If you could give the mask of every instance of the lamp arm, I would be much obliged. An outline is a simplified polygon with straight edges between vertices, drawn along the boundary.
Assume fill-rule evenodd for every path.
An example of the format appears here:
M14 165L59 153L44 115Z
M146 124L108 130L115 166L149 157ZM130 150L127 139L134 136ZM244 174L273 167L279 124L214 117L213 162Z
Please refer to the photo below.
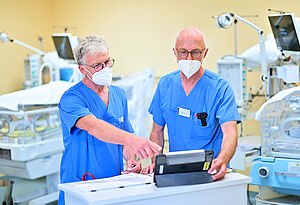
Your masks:
M256 30L259 36L260 55L260 59L262 74L262 79L265 80L266 80L267 76L267 57L265 45L264 41L263 30L258 27L247 20L239 16L232 13L230 13L231 16L236 19L247 24Z
M230 14L231 16L236 19L247 24L257 30L258 34L259 33L263 31L258 27L252 23L245 19L235 14L231 13Z
M262 31L259 35L259 39L260 53L261 68L262 72L262 80L266 80L268 75L267 72L267 56L264 40L263 32Z
M45 54L44 52L29 45L20 41L16 40L10 40L10 41L25 47L41 55L42 56L46 55Z

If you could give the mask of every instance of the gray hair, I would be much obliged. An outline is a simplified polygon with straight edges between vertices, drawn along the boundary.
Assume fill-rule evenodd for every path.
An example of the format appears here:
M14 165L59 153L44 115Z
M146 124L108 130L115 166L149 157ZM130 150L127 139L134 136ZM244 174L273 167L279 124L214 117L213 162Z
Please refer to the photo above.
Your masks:
M92 56L101 53L108 53L109 49L109 47L107 43L104 39L103 37L100 37L96 35L89 35L87 36L82 37L78 40L80 40L79 45L74 49L74 53L76 62L80 65L84 65L85 63L85 57L87 54Z

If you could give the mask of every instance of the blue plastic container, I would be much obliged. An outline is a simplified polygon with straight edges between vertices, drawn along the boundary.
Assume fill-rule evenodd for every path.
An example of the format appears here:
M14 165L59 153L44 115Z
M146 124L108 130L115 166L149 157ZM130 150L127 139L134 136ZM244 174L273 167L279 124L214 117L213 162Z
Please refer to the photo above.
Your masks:
M59 73L60 71L60 80L67 81L69 81L73 73L73 68L60 68Z

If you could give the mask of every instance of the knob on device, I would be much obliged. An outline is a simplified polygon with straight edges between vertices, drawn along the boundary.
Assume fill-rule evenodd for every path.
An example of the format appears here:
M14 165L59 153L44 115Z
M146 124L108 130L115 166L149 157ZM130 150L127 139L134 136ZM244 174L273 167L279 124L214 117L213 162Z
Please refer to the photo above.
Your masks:
M260 176L263 178L265 178L269 176L269 169L266 167L260 167L258 171Z

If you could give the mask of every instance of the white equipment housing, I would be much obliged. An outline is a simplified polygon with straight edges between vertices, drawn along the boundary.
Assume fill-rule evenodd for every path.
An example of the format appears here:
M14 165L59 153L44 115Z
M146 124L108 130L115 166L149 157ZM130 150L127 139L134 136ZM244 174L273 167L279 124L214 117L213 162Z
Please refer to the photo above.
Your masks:
M64 149L61 137L61 130L57 106L51 106L44 108L38 108L42 106L32 106L30 110L24 109L17 111L0 110L0 173L7 174L5 175L20 177L30 179L34 179L58 172L59 168L60 158Z
M242 108L246 100L246 61L241 58L239 58L235 56L224 56L217 61L216 71L220 76L229 82L234 92L237 106L239 109L243 109Z

